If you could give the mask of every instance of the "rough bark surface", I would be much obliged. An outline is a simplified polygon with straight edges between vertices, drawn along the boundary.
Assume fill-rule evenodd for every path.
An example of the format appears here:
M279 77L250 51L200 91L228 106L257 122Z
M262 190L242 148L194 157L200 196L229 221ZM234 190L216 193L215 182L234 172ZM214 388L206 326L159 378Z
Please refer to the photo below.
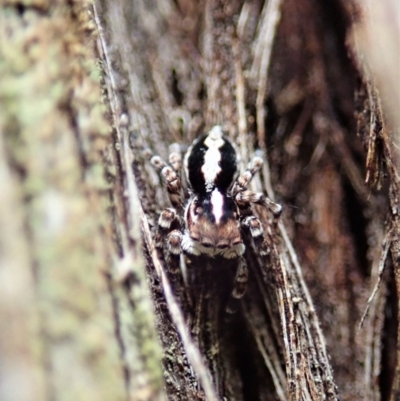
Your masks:
M111 264L111 229L105 211L106 199L101 193L109 188L105 181L100 156L109 135L108 121L104 118L105 107L101 104L100 71L96 64L93 39L94 26L87 12L88 4L38 1L34 2L2 2L0 10L0 130L1 134L0 269L1 273L0 308L0 400L22 400L125 399L125 383L119 348L115 338L115 320L106 276Z
M398 93L386 85L381 65L368 52L368 26L373 32L380 20L368 25L368 13L354 2L304 0L106 1L3 1L0 6L0 245L0 400L230 400L234 401L301 400L396 400L400 398L399 315L398 301L400 292L399 152L395 140L399 124L393 103ZM164 256L156 252L154 233L159 214L169 203L166 191L149 161L154 153L168 160L168 145L178 142L183 148L214 125L221 124L235 144L244 165L258 148L266 161L260 176L254 179L253 189L267 194L285 208L278 225L267 210L254 208L264 226L270 254L263 259L252 245L245 252L249 273L249 288L236 313L229 320L223 309L232 287L234 272L229 265L216 267L212 260L187 261L183 278L170 273Z

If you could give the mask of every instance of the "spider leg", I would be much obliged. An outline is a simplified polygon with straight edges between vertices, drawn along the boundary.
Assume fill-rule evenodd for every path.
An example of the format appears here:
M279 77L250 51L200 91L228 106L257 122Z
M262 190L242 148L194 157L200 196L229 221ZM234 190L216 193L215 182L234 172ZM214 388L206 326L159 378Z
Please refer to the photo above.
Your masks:
M155 243L160 257L164 258L165 253L165 260L167 264L169 273L175 278L180 271L180 261L182 234L182 228L183 224L179 212L183 212L182 187L180 173L182 166L182 158L179 144L174 144L170 146L169 163L166 163L160 156L152 156L151 163L160 175L167 189L170 201L173 207L165 209L160 215L158 221L158 227L155 236Z
M180 174L180 173L182 169L182 159L181 148L179 144L175 143L169 146L169 163L176 173Z
M264 257L268 255L270 251L269 247L265 240L264 235L264 231L263 226L260 220L253 215L249 215L242 220L241 225L249 231L254 242L255 246L259 251L260 256Z
M275 219L279 218L282 210L282 206L276 203L271 200L261 192L256 192L245 190L237 193L234 200L238 203L239 207L245 207L251 204L258 204L265 207L272 212Z
M174 226L180 227L181 225L180 218L175 208L166 208L160 215L158 221L158 227L155 238L155 244L157 248L162 249L163 247L164 239L172 230Z
M163 182L166 186L171 203L173 207L179 210L183 210L183 205L182 201L181 190L182 189L181 180L177 170L174 169L177 168L181 165L181 160L179 163L180 154L173 152L170 156L170 162L172 159L172 166L166 163L161 157L157 156L153 156L151 159L151 163L161 176Z
M259 172L262 166L263 162L262 158L258 156L254 156L248 165L246 169L236 180L231 191L234 197L238 193L248 189L250 183L256 173Z
M245 293L247 288L248 276L248 271L246 262L243 256L238 259L238 265L235 276L234 282L234 286L229 300L226 307L226 312L229 314L234 314L237 310L239 301L243 297Z
M160 256L164 257L164 243L166 246L166 259L169 272L173 274L179 273L182 235L181 231L182 229L182 222L175 208L167 208L159 215L157 231L155 237L155 244Z
M180 264L181 246L182 234L180 230L175 229L168 234L166 242L167 246L167 259L168 269L171 274L175 277L180 271Z
M246 207L253 203L262 205L272 212L275 219L279 218L282 208L280 205L274 202L260 192L255 192L248 190L251 181L256 173L260 171L263 161L261 157L255 156L251 160L246 169L237 179L232 188L231 193L234 198L240 207Z

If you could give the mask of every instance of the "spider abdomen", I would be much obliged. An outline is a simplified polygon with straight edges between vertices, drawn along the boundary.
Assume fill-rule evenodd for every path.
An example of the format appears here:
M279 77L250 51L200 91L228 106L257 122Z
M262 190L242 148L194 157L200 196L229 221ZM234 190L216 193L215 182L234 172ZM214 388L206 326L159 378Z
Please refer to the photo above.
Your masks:
M190 184L195 194L202 194L213 191L216 188L222 192L226 192L233 182L237 169L237 159L235 150L230 142L224 135L220 126L214 126L210 132L199 139L190 147L185 158L185 163L186 173Z

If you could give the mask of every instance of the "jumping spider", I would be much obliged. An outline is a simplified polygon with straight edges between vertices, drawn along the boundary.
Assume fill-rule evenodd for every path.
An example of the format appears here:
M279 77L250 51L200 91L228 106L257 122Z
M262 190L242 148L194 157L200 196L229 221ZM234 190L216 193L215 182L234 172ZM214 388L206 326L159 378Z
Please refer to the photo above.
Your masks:
M173 208L164 209L159 218L155 244L161 251L166 246L170 271L174 273L179 271L180 256L182 252L191 259L205 256L222 260L235 260L237 267L231 297L235 300L241 299L246 290L248 274L245 258L244 230L249 230L261 256L267 254L269 250L264 240L264 231L260 220L253 215L251 204L258 204L267 207L277 219L282 208L263 194L253 192L248 189L251 180L260 169L263 162L261 157L253 157L246 170L235 179L237 171L237 156L234 148L219 126L214 126L209 133L196 140L188 150L184 159L184 167L189 187L190 198L185 206L181 195L182 189L180 174L182 160L179 152L172 152L169 157L169 165L158 156L153 156L151 162L158 172L167 188ZM228 312L234 312L228 308Z

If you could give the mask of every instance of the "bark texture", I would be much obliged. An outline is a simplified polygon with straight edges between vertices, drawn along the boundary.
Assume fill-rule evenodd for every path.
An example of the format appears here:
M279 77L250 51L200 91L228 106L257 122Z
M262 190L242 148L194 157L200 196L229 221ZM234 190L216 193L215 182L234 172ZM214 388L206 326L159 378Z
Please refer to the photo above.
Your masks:
M5 400L228 400L232 401L303 400L397 400L400 396L399 322L400 260L398 113L397 69L388 68L400 57L397 34L400 22L386 10L399 10L388 0L377 10L352 2L304 0L110 1L31 1L3 1L0 6L0 257L0 399ZM278 225L267 211L257 206L254 210L263 223L271 254L262 259L254 246L248 245L249 287L236 314L229 319L222 311L233 284L232 266L217 266L210 260L186 264L183 278L169 273L166 258L154 249L154 232L159 214L169 204L166 191L149 161L153 153L168 159L168 145L177 142L184 147L215 124L221 124L235 144L244 166L256 150L262 150L265 164L252 189L266 193L285 208ZM391 62L384 63L371 48L377 32L382 32L382 58L389 53Z

